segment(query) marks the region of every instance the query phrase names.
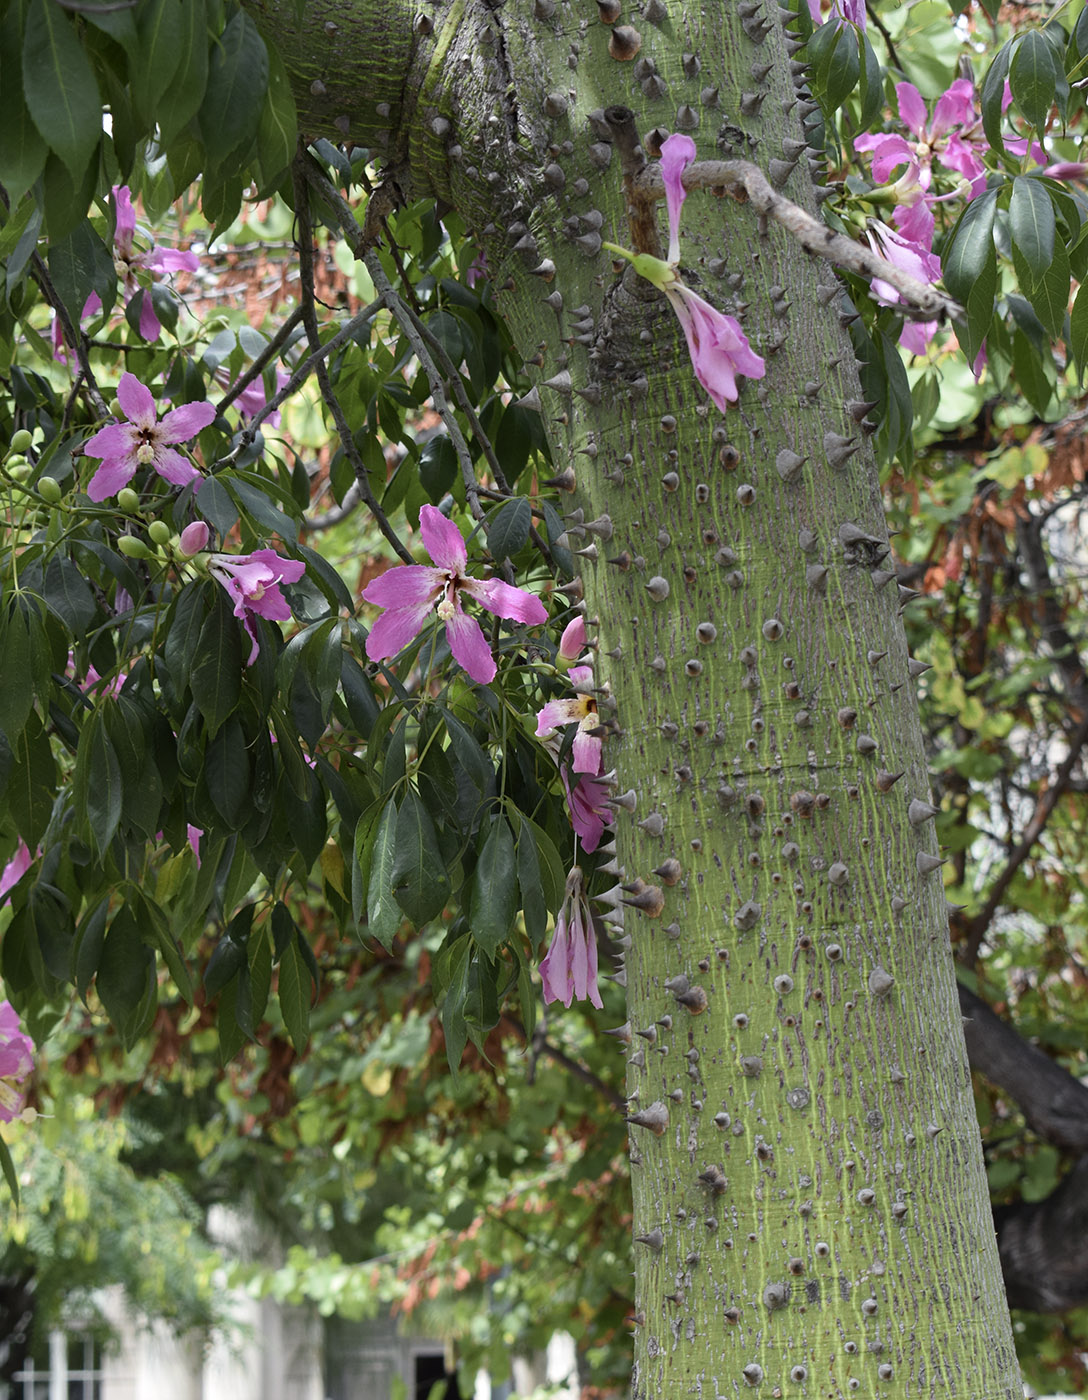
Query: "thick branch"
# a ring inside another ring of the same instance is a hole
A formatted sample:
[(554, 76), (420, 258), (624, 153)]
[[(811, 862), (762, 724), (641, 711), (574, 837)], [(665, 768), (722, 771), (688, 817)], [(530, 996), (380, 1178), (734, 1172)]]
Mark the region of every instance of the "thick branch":
[(1084, 1248), (1088, 1233), (1088, 1155), (1083, 1155), (1051, 1195), (1041, 1202), (1023, 1202), (994, 1208), (994, 1219), (1009, 1306), (1047, 1313), (1063, 1312), (1088, 1302), (1088, 1249)]
[[(710, 161), (693, 163), (684, 171), (683, 182), (687, 189), (724, 187), (734, 192), (734, 196), (751, 203), (758, 212), (776, 221), (810, 254), (821, 257), (870, 281), (879, 279), (892, 285), (905, 301), (904, 312), (919, 319), (963, 319), (963, 310), (953, 299), (895, 266), (866, 247), (833, 230), (778, 193), (755, 165), (741, 161)], [(663, 199), (665, 190), (659, 164), (645, 168), (633, 183), (649, 197)]]

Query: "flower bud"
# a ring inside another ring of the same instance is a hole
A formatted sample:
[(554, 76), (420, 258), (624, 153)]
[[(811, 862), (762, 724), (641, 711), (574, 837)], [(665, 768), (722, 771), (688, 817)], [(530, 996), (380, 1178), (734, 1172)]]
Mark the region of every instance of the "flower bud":
[(41, 497), (49, 504), (56, 504), (61, 500), (63, 492), (60, 483), (53, 477), (46, 475), (38, 479), (37, 488)]
[(151, 551), (143, 541), (133, 535), (124, 535), (119, 538), (117, 547), (122, 554), (131, 559), (148, 559), (152, 557)]
[(207, 547), (209, 536), (209, 526), (203, 521), (193, 521), (181, 531), (179, 543), (180, 553), (186, 557), (190, 557), (202, 551)]
[(148, 533), (152, 541), (159, 546), (165, 546), (171, 538), (172, 532), (168, 524), (162, 520), (155, 520), (148, 526)]
[(130, 487), (124, 487), (117, 494), (117, 503), (122, 512), (129, 514), (137, 513), (140, 506), (140, 498), (137, 492)]
[(32, 445), (32, 434), (26, 429), (19, 429), (12, 436), (10, 444), (10, 451), (24, 454)]
[(566, 627), (561, 636), (558, 648), (557, 663), (561, 669), (566, 669), (575, 662), (586, 646), (585, 622), (581, 616), (576, 616)]

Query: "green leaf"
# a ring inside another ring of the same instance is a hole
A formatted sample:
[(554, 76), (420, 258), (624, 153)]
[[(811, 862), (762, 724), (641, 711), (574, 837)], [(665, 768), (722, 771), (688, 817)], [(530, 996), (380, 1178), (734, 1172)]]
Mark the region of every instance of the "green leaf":
[(1012, 94), (1025, 118), (1039, 133), (1045, 129), (1050, 110), (1055, 100), (1058, 75), (1058, 66), (1053, 47), (1038, 29), (1027, 29), (1021, 35), (1012, 57), (1009, 70), (1009, 78)]
[(8, 1147), (4, 1139), (0, 1137), (0, 1168), (3, 1172), (4, 1177), (12, 1197), (13, 1204), (18, 1208), (19, 1202), (19, 1187), (17, 1173)]
[[(883, 71), (867, 35), (864, 32), (861, 36), (860, 102), (859, 128), (864, 132), (879, 118), (883, 103)], [(964, 0), (965, 5), (970, 0)]]
[[(268, 84), (269, 66), (267, 49), (254, 23), (245, 12), (239, 10), (229, 22), (212, 54), (206, 91), (199, 110), (199, 124), (210, 166), (219, 167), (231, 153), (248, 146), (256, 133)], [(221, 222), (222, 210), (209, 215), (205, 204), (205, 214), (217, 225)]]
[(28, 613), (23, 605), (18, 604), (0, 609), (0, 652), (3, 656), (4, 679), (0, 689), (0, 728), (7, 736), (10, 744), (14, 744), (24, 727), (33, 707), (33, 678), (30, 659), (31, 649)]
[(73, 636), (82, 637), (90, 627), (97, 613), (97, 607), (90, 589), (81, 571), (72, 560), (57, 552), (51, 558), (46, 569), (43, 595), (48, 606), (64, 623)]
[(416, 792), (410, 788), (401, 804), (397, 819), (392, 869), (390, 877), (396, 902), (418, 928), (441, 913), (450, 895), (450, 883), (430, 815)]
[[(1069, 259), (1064, 243), (1059, 239), (1055, 244), (1053, 258), (1037, 282), (1028, 292), (1028, 299), (1050, 335), (1055, 338), (1061, 338), (1068, 305), (1070, 290), (1070, 276)], [(1016, 259), (1014, 249), (1014, 264)]]
[(1077, 366), (1079, 381), (1083, 381), (1085, 366), (1088, 361), (1088, 295), (1087, 284), (1082, 284), (1076, 295), (1071, 314), (1070, 325), (1070, 350)]
[(96, 291), (107, 308), (115, 294), (117, 277), (112, 256), (88, 219), (84, 218), (65, 238), (50, 241), (48, 263), (54, 285), (74, 324), (78, 326), (83, 308), (91, 292)]
[(179, 64), (170, 85), (158, 98), (156, 117), (163, 145), (170, 145), (199, 109), (205, 95), (209, 68), (207, 25), (204, 7), (199, 3), (186, 3), (178, 6), (182, 28), (179, 40)]
[(494, 769), (486, 753), (465, 725), (450, 711), (442, 706), (441, 713), (449, 736), (451, 749), (457, 764), (465, 773), (481, 801), (489, 795), (494, 785)]
[[(82, 182), (102, 134), (102, 110), (100, 96), (91, 64), (67, 14), (56, 4), (38, 0), (27, 11), (23, 43), (23, 85), (27, 106), (40, 134), (68, 168), (74, 182)], [(82, 218), (87, 204), (77, 211)]]
[(227, 719), (207, 744), (204, 772), (209, 796), (228, 829), (237, 830), (243, 825), (251, 810), (251, 766), (244, 732), (237, 718), (232, 716)]
[(87, 911), (77, 927), (73, 948), (72, 977), (78, 994), (85, 1002), (88, 989), (98, 969), (111, 902), (110, 897), (106, 896), (96, 905)]
[(209, 734), (214, 734), (237, 705), (241, 694), (243, 657), (240, 624), (234, 615), (223, 589), (216, 588), (212, 611), (203, 624), (193, 658), (190, 683), (194, 700), (206, 720)]
[(468, 1028), (463, 1008), (467, 999), (472, 940), (468, 935), (464, 935), (455, 942), (449, 954), (447, 970), (447, 988), (442, 1004), (442, 1019), (449, 1066), (452, 1074), (456, 1076), (468, 1037)]
[(397, 822), (396, 802), (390, 801), (383, 811), (374, 840), (367, 891), (367, 932), (379, 941), (388, 952), (391, 948), (394, 937), (399, 930), (404, 917), (393, 894), (392, 877), (394, 864)]
[(351, 893), (353, 917), (360, 926), (369, 887), (372, 861), (379, 825), (379, 819), (385, 809), (384, 799), (378, 799), (369, 806), (358, 819), (354, 835)]
[(1011, 238), (1029, 270), (1032, 284), (1037, 283), (1049, 267), (1054, 255), (1055, 231), (1056, 223), (1053, 204), (1048, 192), (1039, 180), (1019, 175), (1013, 180), (1009, 209)]
[(184, 54), (183, 44), (187, 26), (185, 11), (200, 11), (198, 3), (179, 5), (176, 0), (144, 0), (138, 14), (138, 49), (129, 65), (129, 74), (132, 93), (137, 111), (149, 126), (155, 123), (161, 95), (174, 78)]
[(279, 962), (278, 993), (282, 1015), (294, 1048), (300, 1054), (305, 1050), (309, 1036), (309, 1021), (312, 996), (312, 981), (310, 969), (301, 947), (301, 936), (296, 930), (295, 935), (289, 942)]
[(842, 105), (858, 83), (860, 68), (858, 33), (852, 25), (827, 23), (817, 28), (807, 46), (813, 77), (813, 91), (827, 115), (832, 116)]
[(964, 352), (969, 362), (973, 362), (992, 324), (994, 311), (994, 298), (997, 286), (997, 266), (996, 251), (991, 243), (988, 259), (979, 272), (966, 299), (967, 326), (962, 338)]
[(517, 909), (517, 877), (513, 834), (505, 817), (499, 816), (492, 823), (477, 860), (469, 914), (470, 928), (475, 941), (489, 957), (494, 957), (511, 930)]
[(257, 156), (260, 167), (262, 189), (268, 192), (293, 158), (298, 137), (298, 123), (296, 107), (287, 71), (275, 48), (268, 50), (269, 69), (268, 88), (262, 109), (257, 134)]
[(100, 857), (104, 857), (117, 829), (122, 809), (122, 774), (114, 747), (108, 736), (103, 714), (100, 710), (90, 718), (81, 737), (76, 763), (75, 786), (79, 805), (85, 811), (91, 835)]
[(497, 565), (517, 554), (527, 543), (532, 522), (532, 511), (528, 498), (517, 497), (507, 501), (487, 519), (487, 541), (489, 550)]
[(547, 925), (547, 908), (541, 876), (540, 862), (531, 825), (526, 821), (521, 821), (516, 852), (518, 885), (526, 930), (531, 946), (535, 949), (546, 933)]
[(135, 1044), (153, 1017), (156, 998), (155, 959), (153, 953), (142, 940), (135, 916), (126, 904), (117, 911), (104, 938), (95, 984), (98, 995), (126, 1049)]
[(554, 915), (561, 907), (565, 892), (566, 874), (562, 861), (554, 844), (543, 828), (522, 814), (522, 820), (531, 831), (539, 860), (539, 868), (546, 906)]
[(1054, 371), (1052, 358), (1039, 353), (1028, 336), (1018, 328), (1013, 333), (1013, 365), (1018, 385), (1037, 414), (1042, 418), (1047, 417), (1054, 390)]
[(945, 285), (952, 296), (965, 304), (974, 284), (994, 255), (993, 232), (997, 191), (988, 191), (968, 204), (956, 225), (942, 254), (942, 262)]
[(437, 505), (452, 488), (457, 476), (458, 462), (456, 450), (445, 433), (433, 435), (425, 444), (420, 454), (418, 473), (420, 482), (432, 503)]
[(7, 190), (11, 208), (15, 207), (42, 172), (49, 148), (34, 123), (23, 97), (21, 65), (21, 42), (18, 7), (10, 7), (0, 20), (0, 176), (0, 181)]

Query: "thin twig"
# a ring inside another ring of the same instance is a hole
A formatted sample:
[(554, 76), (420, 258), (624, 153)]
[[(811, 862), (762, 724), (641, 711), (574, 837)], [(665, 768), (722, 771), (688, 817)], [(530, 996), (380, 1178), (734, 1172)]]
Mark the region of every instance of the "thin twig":
[[(356, 447), (352, 433), (331, 383), (325, 357), (316, 358), (315, 370), (322, 396), (333, 418), (345, 454), (353, 470), (360, 493), (378, 525), (400, 559), (407, 564), (416, 563), (393, 528), (374, 495), (366, 468)], [(296, 209), (299, 231), (300, 276), (304, 327), (314, 356), (320, 348), (319, 331), (314, 305), (313, 258), (313, 235), (309, 204), (310, 195), (305, 170), (310, 164), (308, 157), (301, 153), (296, 157), (293, 167)]]
[[(745, 161), (700, 161), (688, 166), (682, 177), (686, 189), (727, 188), (762, 214), (776, 221), (799, 242), (806, 252), (830, 261), (870, 281), (878, 278), (894, 287), (906, 303), (896, 309), (930, 320), (964, 319), (963, 309), (951, 297), (900, 269), (861, 244), (833, 230), (777, 192), (757, 166)], [(646, 167), (633, 183), (635, 188), (650, 199), (664, 198), (665, 189), (659, 163)]]
[(221, 412), (232, 403), (262, 374), (264, 369), (282, 350), (302, 318), (302, 308), (298, 305), (290, 314), (271, 341), (256, 358), (248, 370), (239, 377), (219, 401), (217, 408)]

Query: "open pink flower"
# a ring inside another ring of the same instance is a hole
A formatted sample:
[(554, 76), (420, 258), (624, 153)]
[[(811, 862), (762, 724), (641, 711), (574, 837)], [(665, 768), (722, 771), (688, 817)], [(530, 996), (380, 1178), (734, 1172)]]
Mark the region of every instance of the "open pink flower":
[(211, 574), (227, 591), (234, 603), (234, 615), (242, 621), (251, 639), (252, 645), (247, 665), (252, 665), (260, 654), (254, 619), (258, 615), (275, 621), (285, 621), (291, 618), (290, 608), (280, 589), (279, 584), (297, 582), (305, 572), (304, 563), (283, 558), (270, 549), (261, 549), (250, 554), (234, 556), (218, 554), (210, 555), (208, 567)]
[(19, 1029), (19, 1017), (9, 1002), (0, 1000), (0, 1121), (11, 1122), (22, 1114), (26, 1096), (20, 1086), (33, 1070), (34, 1044), (30, 1037)]
[(572, 748), (572, 768), (575, 773), (596, 775), (601, 771), (602, 755), (602, 738), (593, 732), (599, 725), (596, 702), (591, 693), (593, 674), (591, 666), (580, 666), (570, 670), (570, 680), (578, 692), (574, 697), (548, 701), (538, 712), (536, 735), (547, 740), (557, 729), (577, 723)]
[[(161, 248), (153, 244), (145, 251), (139, 251), (135, 245), (136, 219), (128, 186), (113, 186), (113, 196), (115, 213), (114, 252), (115, 268), (124, 287), (126, 304), (143, 289), (139, 328), (140, 335), (146, 340), (155, 341), (161, 333), (161, 324), (155, 312), (150, 289), (141, 287), (137, 274), (143, 269), (153, 274), (163, 274), (180, 270), (195, 271), (199, 268), (199, 259), (191, 252)], [(84, 318), (101, 308), (101, 301), (93, 291), (83, 309)]]
[(914, 140), (895, 133), (862, 134), (854, 142), (855, 150), (872, 152), (872, 176), (878, 184), (888, 183), (893, 170), (904, 164), (917, 171), (917, 181), (924, 191), (930, 189), (934, 162), (955, 171), (970, 184), (970, 199), (985, 189), (985, 170), (979, 152), (988, 149), (974, 101), (974, 89), (969, 80), (960, 78), (954, 81), (938, 99), (931, 120), (918, 88), (907, 82), (898, 83), (896, 89), (900, 119)]
[(496, 664), (478, 622), (463, 611), (461, 599), (464, 594), (498, 616), (536, 626), (547, 620), (546, 608), (533, 594), (495, 579), (479, 580), (466, 575), (467, 549), (457, 526), (432, 505), (423, 505), (420, 514), (420, 531), (434, 566), (402, 565), (390, 569), (369, 584), (361, 596), (368, 602), (386, 610), (372, 626), (365, 646), (371, 661), (390, 659), (417, 636), (434, 612), (445, 624), (448, 641), (455, 660), (477, 683), (488, 684), (496, 674)]
[[(893, 265), (909, 273), (918, 280), (934, 284), (941, 278), (942, 271), (939, 258), (924, 246), (912, 243), (894, 229), (880, 223), (872, 223), (867, 231), (866, 236), (873, 250)], [(937, 329), (937, 322), (920, 322), (907, 319), (900, 337), (900, 344), (912, 354), (924, 354)], [(879, 278), (874, 278), (871, 283), (873, 293), (881, 304), (894, 307), (902, 301), (901, 295), (895, 287)]]
[(6, 902), (11, 890), (22, 878), (32, 864), (32, 859), (30, 851), (24, 840), (20, 838), (15, 853), (0, 872), (0, 903)]
[(589, 903), (584, 891), (581, 868), (575, 865), (568, 877), (565, 896), (548, 952), (540, 964), (545, 1002), (560, 1001), (569, 1008), (573, 998), (589, 999), (599, 1010), (603, 1005), (597, 983), (598, 961), (596, 940)]
[(190, 439), (213, 421), (217, 410), (208, 402), (189, 403), (170, 411), (158, 422), (155, 402), (150, 390), (127, 371), (121, 378), (116, 396), (129, 422), (109, 424), (91, 437), (84, 447), (85, 455), (103, 459), (86, 489), (91, 501), (100, 502), (115, 494), (127, 484), (141, 467), (150, 466), (170, 484), (183, 485), (200, 477), (200, 471), (171, 446)]
[(683, 186), (683, 171), (695, 159), (696, 147), (693, 139), (681, 133), (673, 133), (663, 144), (661, 150), (661, 171), (665, 186), (669, 229), (668, 274), (657, 284), (665, 293), (681, 324), (697, 378), (722, 412), (738, 398), (736, 374), (743, 374), (750, 378), (762, 378), (765, 373), (765, 361), (753, 352), (737, 320), (719, 311), (685, 285), (676, 269), (679, 258), (679, 223), (686, 192)]

